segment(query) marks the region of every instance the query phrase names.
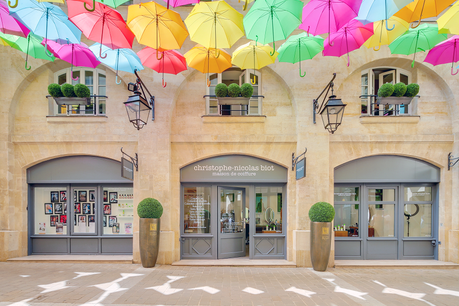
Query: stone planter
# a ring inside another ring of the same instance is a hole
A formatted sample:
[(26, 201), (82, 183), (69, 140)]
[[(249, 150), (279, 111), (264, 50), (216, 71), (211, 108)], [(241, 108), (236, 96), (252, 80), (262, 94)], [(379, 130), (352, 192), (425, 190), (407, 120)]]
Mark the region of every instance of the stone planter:
[(218, 103), (220, 105), (248, 105), (249, 103), (250, 98), (240, 97), (217, 97)]
[(143, 267), (146, 268), (154, 267), (156, 263), (158, 254), (160, 238), (160, 218), (140, 218), (139, 229), (139, 241), (141, 261)]
[(314, 270), (319, 271), (326, 271), (328, 265), (331, 249), (332, 222), (311, 222), (310, 239), (310, 245), (311, 259), (312, 265)]
[(385, 104), (392, 105), (406, 105), (410, 104), (413, 99), (413, 97), (396, 97), (390, 96), (392, 97), (377, 97), (377, 102), (382, 105), (387, 105)]
[(53, 99), (55, 100), (56, 104), (61, 105), (90, 105), (91, 103), (91, 98), (87, 98), (71, 97), (54, 97)]

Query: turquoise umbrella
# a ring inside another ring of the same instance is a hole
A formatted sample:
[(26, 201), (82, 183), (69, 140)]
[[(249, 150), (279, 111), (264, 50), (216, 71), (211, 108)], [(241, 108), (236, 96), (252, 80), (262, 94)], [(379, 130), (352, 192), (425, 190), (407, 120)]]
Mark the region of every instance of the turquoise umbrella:
[(389, 30), (388, 23), (388, 19), (391, 17), (401, 9), (415, 0), (363, 0), (359, 10), (358, 16), (355, 18), (363, 24), (365, 25), (369, 23), (378, 21), (385, 20), (386, 28), (389, 31), (394, 30), (395, 24)]

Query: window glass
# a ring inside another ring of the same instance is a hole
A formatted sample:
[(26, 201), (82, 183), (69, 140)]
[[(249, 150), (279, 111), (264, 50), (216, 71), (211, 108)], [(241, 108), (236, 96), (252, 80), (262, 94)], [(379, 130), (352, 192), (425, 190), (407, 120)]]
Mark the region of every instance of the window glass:
[(96, 203), (97, 196), (96, 195), (96, 188), (75, 188), (73, 192), (74, 202), (74, 226), (73, 233), (96, 233), (97, 226), (98, 222), (98, 217)]
[(59, 234), (64, 235), (68, 234), (68, 225), (67, 220), (69, 211), (68, 210), (67, 189), (64, 187), (36, 187), (34, 190), (34, 235), (55, 235)]
[[(389, 74), (383, 75), (383, 84), (388, 83), (393, 83), (394, 81), (394, 77), (393, 79), (394, 75), (391, 73)], [(380, 85), (382, 85), (381, 83)]]
[(359, 187), (335, 187), (334, 190), (334, 201), (337, 202), (337, 201), (342, 202), (347, 202), (351, 201), (352, 202), (359, 201)]
[(404, 204), (404, 237), (432, 237), (432, 204)]
[(66, 83), (67, 76), (65, 72), (64, 74), (59, 75), (58, 77), (58, 81), (57, 81), (59, 85), (61, 85), (65, 83)]
[(404, 190), (404, 200), (407, 201), (432, 201), (432, 191), (431, 187), (405, 187)]
[(256, 204), (255, 219), (256, 233), (258, 234), (278, 232), (281, 233), (282, 231), (282, 187), (255, 187), (256, 199), (255, 206)]
[(335, 233), (335, 237), (341, 236), (348, 237), (358, 237), (359, 233), (358, 228), (359, 230), (359, 204), (347, 204), (345, 205), (341, 204), (336, 204), (335, 207), (335, 215), (334, 222), (335, 230), (341, 233)]
[[(80, 83), (80, 71), (73, 71), (73, 79), (71, 75), (72, 81), (72, 85), (75, 85)], [(74, 80), (75, 79), (77, 80)]]
[(368, 233), (368, 237), (394, 237), (395, 213), (395, 204), (370, 204), (369, 207), (368, 216), (369, 224)]
[(368, 189), (369, 193), (368, 198), (369, 201), (395, 201), (395, 189)]
[(184, 207), (184, 233), (195, 233), (193, 234), (210, 233), (211, 231), (211, 187), (184, 187), (183, 199)]
[(409, 80), (409, 77), (407, 75), (401, 74), (400, 75), (400, 82), (405, 83), (403, 84), (408, 85), (409, 83), (408, 84)]
[(118, 187), (111, 188), (103, 187), (103, 206), (102, 210), (103, 214), (102, 218), (103, 228), (103, 235), (117, 235), (121, 234), (132, 235), (133, 231), (134, 206), (133, 199), (133, 187), (124, 188)]
[(246, 227), (245, 218), (247, 218), (246, 214), (247, 210), (243, 208), (244, 200), (242, 196), (243, 192), (240, 190), (226, 189), (225, 187), (221, 192), (220, 197), (221, 197), (219, 210), (220, 212), (220, 227), (221, 233), (239, 233), (244, 231)]

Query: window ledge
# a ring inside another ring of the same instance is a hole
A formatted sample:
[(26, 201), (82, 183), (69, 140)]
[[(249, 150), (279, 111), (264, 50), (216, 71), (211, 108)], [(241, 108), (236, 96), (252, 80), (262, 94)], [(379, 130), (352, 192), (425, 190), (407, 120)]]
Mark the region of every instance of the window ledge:
[(264, 123), (266, 119), (266, 116), (262, 115), (262, 116), (257, 115), (255, 116), (247, 115), (249, 116), (229, 116), (209, 115), (205, 115), (203, 116), (202, 117), (202, 122), (205, 123)]
[(65, 115), (61, 116), (47, 116), (47, 122), (50, 123), (106, 123), (108, 119), (109, 118), (105, 115), (96, 115), (98, 116), (90, 115), (70, 115), (68, 116)]
[(360, 117), (360, 123), (363, 124), (396, 124), (400, 123), (409, 124), (416, 124), (420, 121), (420, 116), (373, 116), (363, 115), (361, 116)]

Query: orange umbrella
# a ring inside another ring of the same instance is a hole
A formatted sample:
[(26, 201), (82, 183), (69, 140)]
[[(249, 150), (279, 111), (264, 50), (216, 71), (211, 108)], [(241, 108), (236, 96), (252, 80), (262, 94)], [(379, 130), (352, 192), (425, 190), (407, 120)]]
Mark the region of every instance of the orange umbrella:
[(408, 22), (419, 21), (414, 27), (412, 24), (412, 29), (420, 25), (421, 19), (425, 18), (434, 17), (438, 16), (438, 15), (456, 0), (416, 0), (409, 4), (396, 13), (394, 16), (398, 17)]

